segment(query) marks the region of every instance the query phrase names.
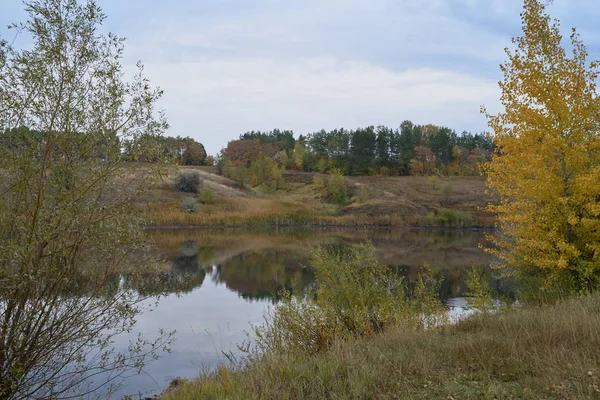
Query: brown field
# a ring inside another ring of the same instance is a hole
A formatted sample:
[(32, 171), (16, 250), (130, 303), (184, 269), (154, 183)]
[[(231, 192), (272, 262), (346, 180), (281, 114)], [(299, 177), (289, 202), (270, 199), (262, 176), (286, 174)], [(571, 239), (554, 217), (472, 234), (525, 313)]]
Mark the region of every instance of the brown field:
[[(314, 175), (319, 175), (326, 183), (329, 175), (289, 171), (284, 175), (285, 183), (282, 189), (275, 191), (261, 185), (257, 187), (243, 187), (231, 180), (216, 174), (213, 167), (180, 167), (171, 169), (167, 177), (148, 195), (143, 198), (153, 226), (237, 226), (262, 225), (374, 226), (483, 227), (493, 226), (494, 217), (482, 210), (491, 198), (485, 193), (485, 177), (441, 177), (441, 184), (435, 186), (428, 182), (428, 177), (387, 177), (381, 176), (345, 177), (350, 201), (345, 207), (334, 204), (312, 188)], [(200, 173), (204, 184), (209, 185), (215, 193), (216, 203), (211, 205), (200, 205), (198, 212), (190, 213), (183, 211), (180, 206), (185, 197), (196, 197), (195, 194), (177, 192), (172, 183), (179, 171), (194, 170)], [(440, 209), (461, 213), (454, 218), (453, 222), (445, 223), (435, 217)], [(451, 196), (444, 196), (442, 186), (451, 186)]]

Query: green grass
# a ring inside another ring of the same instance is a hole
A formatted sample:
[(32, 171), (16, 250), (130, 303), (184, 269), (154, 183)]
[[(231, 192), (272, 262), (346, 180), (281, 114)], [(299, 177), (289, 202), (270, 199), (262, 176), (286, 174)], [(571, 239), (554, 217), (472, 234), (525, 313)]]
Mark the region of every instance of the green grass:
[(164, 399), (481, 399), (600, 399), (600, 295), (596, 295), (568, 300), (558, 304), (510, 311), (502, 314), (475, 317), (457, 324), (429, 331), (396, 328), (370, 338), (337, 343), (327, 352), (315, 355), (285, 355), (265, 357), (237, 370), (221, 368), (190, 382), (183, 382), (163, 395)]

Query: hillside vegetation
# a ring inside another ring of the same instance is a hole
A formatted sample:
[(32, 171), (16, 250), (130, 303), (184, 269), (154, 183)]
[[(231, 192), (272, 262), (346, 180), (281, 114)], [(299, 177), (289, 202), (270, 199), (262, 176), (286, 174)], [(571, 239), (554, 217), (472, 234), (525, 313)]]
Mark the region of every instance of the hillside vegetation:
[[(481, 210), (490, 199), (485, 192), (485, 179), (481, 177), (450, 177), (384, 176), (343, 177), (347, 200), (340, 205), (328, 192), (327, 186), (333, 177), (329, 175), (308, 172), (286, 171), (277, 190), (266, 184), (254, 186), (241, 184), (217, 174), (215, 167), (176, 167), (170, 174), (146, 199), (153, 226), (236, 226), (261, 225), (386, 226), (477, 227), (488, 227), (493, 225), (494, 218)], [(182, 209), (182, 202), (187, 198), (192, 198), (201, 203), (200, 194), (179, 192), (175, 187), (174, 182), (178, 174), (191, 172), (199, 175), (201, 187), (208, 187), (215, 197), (211, 204), (199, 204), (193, 211)]]

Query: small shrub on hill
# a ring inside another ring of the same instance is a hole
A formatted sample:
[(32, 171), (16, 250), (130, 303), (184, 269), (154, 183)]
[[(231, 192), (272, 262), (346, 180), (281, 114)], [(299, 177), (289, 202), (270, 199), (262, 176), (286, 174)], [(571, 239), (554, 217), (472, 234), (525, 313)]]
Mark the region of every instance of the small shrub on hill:
[(179, 174), (175, 181), (175, 188), (181, 192), (190, 193), (198, 193), (201, 183), (200, 173), (193, 171), (184, 171)]
[(197, 200), (191, 197), (188, 197), (183, 200), (181, 207), (184, 211), (191, 213), (196, 213), (198, 209), (198, 205)]
[(211, 205), (215, 203), (215, 194), (213, 190), (209, 185), (205, 183), (200, 191), (199, 198), (199, 203), (207, 205)]
[(344, 205), (348, 203), (348, 196), (347, 189), (344, 177), (342, 173), (339, 169), (335, 169), (331, 171), (331, 176), (328, 187), (330, 194), (332, 198), (335, 203), (340, 205)]

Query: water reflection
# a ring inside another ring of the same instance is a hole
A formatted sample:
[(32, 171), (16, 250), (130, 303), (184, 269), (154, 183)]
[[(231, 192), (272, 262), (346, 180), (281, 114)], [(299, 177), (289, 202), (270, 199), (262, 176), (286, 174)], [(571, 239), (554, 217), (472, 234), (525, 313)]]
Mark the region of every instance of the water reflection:
[(154, 293), (167, 294), (154, 311), (140, 315), (134, 334), (152, 336), (158, 329), (177, 330), (176, 340), (171, 352), (146, 368), (147, 374), (127, 378), (123, 387), (113, 398), (128, 394), (142, 393), (146, 396), (159, 392), (174, 377), (194, 378), (202, 367), (211, 367), (226, 361), (221, 351), (237, 353), (237, 345), (245, 340), (251, 323), (260, 323), (269, 306), (277, 302), (283, 289), (296, 294), (306, 293), (313, 284), (313, 276), (309, 266), (311, 250), (321, 242), (342, 249), (371, 239), (381, 263), (394, 267), (406, 277), (409, 287), (416, 283), (419, 270), (426, 262), (433, 272), (443, 278), (440, 293), (449, 305), (464, 304), (460, 298), (469, 290), (465, 283), (471, 265), (485, 270), (493, 288), (503, 294), (510, 293), (510, 288), (489, 269), (492, 258), (478, 247), (486, 242), (481, 232), (405, 231), (296, 230), (186, 230), (158, 230), (148, 232), (156, 244), (156, 251), (164, 260), (161, 270), (155, 274), (132, 274), (123, 278), (122, 283), (147, 294)]
[(280, 296), (283, 291), (295, 294), (303, 294), (313, 281), (313, 273), (305, 266), (308, 260), (303, 256), (292, 250), (262, 249), (232, 256), (228, 261), (216, 266), (214, 274), (211, 279), (216, 283), (223, 284), (229, 289), (236, 292), (242, 298), (248, 300), (268, 300), (272, 302), (280, 301)]
[(397, 269), (407, 280), (409, 287), (416, 282), (419, 271), (426, 264), (439, 277), (443, 278), (439, 294), (445, 299), (464, 296), (468, 289), (465, 283), (468, 272), (471, 266), (487, 271), (491, 286), (500, 293), (511, 292), (505, 280), (493, 277), (489, 266), (493, 258), (478, 247), (486, 243), (485, 236), (480, 232), (464, 231), (352, 231), (348, 230), (326, 231), (295, 230), (280, 232), (275, 231), (203, 230), (161, 230), (150, 232), (159, 253), (166, 257), (166, 265), (163, 272), (153, 275), (129, 276), (126, 283), (146, 294), (165, 293), (187, 293), (201, 286), (208, 272), (214, 283), (223, 285), (246, 300), (267, 300), (274, 304), (280, 300), (280, 295), (283, 290), (296, 294), (304, 294), (313, 282), (313, 276), (309, 267), (311, 249), (320, 243), (326, 243), (340, 251), (369, 239), (376, 248), (378, 259), (384, 264)]

